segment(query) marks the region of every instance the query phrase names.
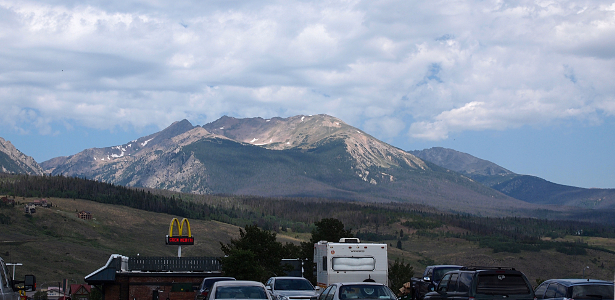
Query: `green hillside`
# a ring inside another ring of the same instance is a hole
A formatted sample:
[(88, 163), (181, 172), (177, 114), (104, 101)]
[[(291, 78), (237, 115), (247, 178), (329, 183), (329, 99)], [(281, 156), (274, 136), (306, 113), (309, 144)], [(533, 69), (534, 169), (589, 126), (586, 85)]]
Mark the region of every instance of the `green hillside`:
[[(111, 254), (120, 254), (128, 256), (177, 256), (177, 246), (165, 246), (165, 237), (168, 233), (170, 221), (176, 216), (151, 212), (115, 205), (103, 204), (91, 201), (54, 198), (48, 198), (54, 205), (50, 208), (38, 208), (32, 216), (24, 214), (22, 206), (3, 206), (0, 210), (1, 221), (0, 228), (0, 255), (8, 262), (23, 263), (17, 270), (17, 275), (21, 276), (27, 273), (35, 274), (40, 284), (47, 282), (56, 282), (64, 278), (82, 282), (85, 276), (103, 266)], [(214, 221), (190, 220), (191, 229), (195, 239), (195, 246), (185, 246), (182, 250), (182, 256), (221, 256), (221, 252), (219, 242), (228, 242), (230, 238), (238, 234), (238, 227)], [(82, 220), (77, 217), (77, 211), (89, 211), (93, 216), (93, 220)], [(17, 198), (21, 202), (28, 202), (38, 198)]]
[[(177, 247), (164, 245), (164, 240), (172, 217), (189, 217), (196, 244), (182, 248), (182, 256), (221, 256), (220, 242), (226, 243), (238, 234), (238, 225), (255, 224), (264, 229), (276, 231), (280, 240), (292, 242), (307, 241), (314, 222), (324, 218), (338, 218), (354, 233), (364, 241), (385, 242), (390, 244), (389, 259), (402, 258), (413, 266), (417, 275), (427, 264), (447, 264), (512, 266), (526, 273), (531, 280), (568, 277), (580, 277), (584, 267), (591, 266), (586, 273), (593, 278), (610, 279), (615, 268), (615, 227), (578, 221), (561, 221), (519, 217), (493, 218), (443, 213), (427, 206), (391, 204), (374, 204), (301, 198), (274, 198), (179, 194), (166, 191), (130, 189), (76, 178), (11, 175), (0, 177), (0, 194), (22, 203), (45, 197), (54, 204), (52, 208), (40, 208), (32, 216), (24, 214), (22, 205), (0, 205), (0, 255), (9, 262), (24, 263), (17, 271), (17, 277), (29, 273), (36, 274), (40, 284), (59, 281), (63, 278), (81, 282), (85, 276), (103, 266), (111, 254), (151, 256), (177, 256)], [(83, 210), (91, 213), (95, 219), (88, 221), (78, 219), (76, 213)], [(56, 198), (49, 195), (64, 194), (76, 196), (69, 198)]]

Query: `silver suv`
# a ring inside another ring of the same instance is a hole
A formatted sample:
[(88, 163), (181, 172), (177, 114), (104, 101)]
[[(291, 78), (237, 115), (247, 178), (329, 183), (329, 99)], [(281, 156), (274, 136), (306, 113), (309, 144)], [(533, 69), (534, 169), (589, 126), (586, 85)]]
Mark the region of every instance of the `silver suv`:
[(309, 281), (302, 277), (290, 277), (273, 277), (269, 278), (266, 284), (266, 289), (271, 293), (274, 300), (316, 300), (319, 294), (319, 293)]

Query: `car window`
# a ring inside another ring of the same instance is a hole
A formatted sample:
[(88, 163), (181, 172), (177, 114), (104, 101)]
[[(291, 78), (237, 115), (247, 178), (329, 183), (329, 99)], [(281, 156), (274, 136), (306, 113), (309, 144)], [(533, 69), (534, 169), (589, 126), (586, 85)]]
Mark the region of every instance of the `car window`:
[(204, 280), (202, 285), (202, 289), (206, 290), (210, 290), (214, 284), (214, 283), (219, 281), (223, 281), (236, 280), (233, 278), (209, 278)]
[(256, 286), (223, 286), (217, 288), (215, 292), (216, 294), (215, 298), (218, 299), (268, 299), (266, 291), (262, 287)]
[(542, 283), (535, 291), (535, 295), (537, 299), (543, 299), (544, 295), (548, 285), (547, 283)]
[(574, 286), (572, 290), (572, 298), (576, 300), (577, 299), (614, 299), (614, 289), (613, 285), (581, 285), (579, 286)]
[(426, 270), (425, 278), (426, 277), (431, 277), (433, 273), (433, 268), (430, 268)]
[(274, 289), (277, 290), (311, 290), (315, 289), (313, 287), (309, 281), (302, 279), (296, 278), (298, 279), (276, 279), (274, 283)]
[(271, 278), (267, 281), (266, 286), (271, 286), (272, 284), (273, 278)]
[(446, 274), (440, 282), (438, 286), (438, 292), (446, 292), (448, 287), (448, 284), (450, 280), (451, 274)]
[(397, 299), (393, 292), (387, 287), (383, 285), (354, 284), (352, 285), (343, 285), (339, 287), (339, 299), (343, 300), (346, 299), (381, 299), (395, 300)]
[(550, 283), (547, 289), (544, 297), (547, 298), (555, 298), (555, 296), (557, 289), (557, 284), (555, 283)]
[(472, 282), (472, 274), (470, 273), (460, 273), (458, 281), (458, 292), (466, 293), (468, 292)]
[(327, 299), (327, 292), (328, 294), (331, 289), (331, 286), (329, 286), (323, 291), (322, 292), (318, 297), (318, 300), (325, 300), (326, 297)]
[(337, 289), (337, 287), (336, 286), (332, 286), (331, 289), (327, 295), (325, 299), (326, 300), (332, 300)]
[(332, 286), (327, 287), (323, 292), (322, 292), (318, 298), (318, 300), (324, 300), (326, 297), (329, 291), (331, 290)]
[(501, 295), (528, 294), (531, 294), (531, 289), (521, 274), (512, 274), (489, 273), (485, 274), (479, 274), (477, 278), (476, 294)]
[(460, 269), (457, 267), (442, 267), (444, 268), (439, 268), (434, 270), (432, 278), (433, 281), (440, 281), (443, 276), (447, 273), (451, 271), (454, 271)]
[(457, 285), (458, 273), (453, 273), (451, 276), (448, 286), (448, 292), (456, 292), (457, 290)]
[(566, 287), (560, 284), (558, 284), (556, 293), (556, 297), (565, 297), (566, 295)]

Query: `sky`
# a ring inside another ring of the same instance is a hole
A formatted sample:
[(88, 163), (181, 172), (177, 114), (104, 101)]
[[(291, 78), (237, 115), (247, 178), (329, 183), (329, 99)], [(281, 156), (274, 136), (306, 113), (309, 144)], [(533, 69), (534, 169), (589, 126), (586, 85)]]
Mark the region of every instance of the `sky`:
[(615, 188), (615, 2), (598, 0), (578, 1), (475, 0), (425, 1), (403, 0), (258, 1), (242, 0), (190, 1), (70, 0), (16, 1), (0, 0), (0, 136), (37, 162), (77, 153), (87, 148), (117, 146), (160, 130), (185, 118), (195, 125), (204, 125), (225, 115), (239, 118), (329, 114), (405, 151), (445, 146), (493, 162), (516, 173), (537, 176), (556, 183), (581, 187)]

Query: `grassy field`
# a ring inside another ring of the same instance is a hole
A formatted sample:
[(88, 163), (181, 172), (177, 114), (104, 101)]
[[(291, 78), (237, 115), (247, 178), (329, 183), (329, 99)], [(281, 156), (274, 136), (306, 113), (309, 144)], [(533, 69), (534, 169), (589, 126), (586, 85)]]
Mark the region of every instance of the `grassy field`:
[[(84, 277), (103, 266), (111, 254), (119, 254), (127, 256), (177, 256), (177, 246), (165, 246), (165, 237), (168, 233), (170, 222), (175, 216), (144, 211), (125, 207), (80, 200), (50, 198), (53, 208), (40, 208), (31, 216), (26, 216), (21, 205), (11, 208), (0, 209), (0, 214), (10, 217), (10, 224), (0, 224), (0, 255), (8, 262), (23, 263), (17, 269), (17, 278), (27, 274), (36, 274), (40, 287), (55, 285), (64, 278), (72, 282), (81, 283)], [(431, 264), (449, 264), (514, 267), (524, 272), (534, 284), (539, 279), (582, 277), (584, 267), (586, 277), (609, 280), (613, 280), (615, 268), (615, 254), (589, 249), (587, 255), (567, 255), (551, 250), (544, 250), (539, 252), (495, 253), (489, 248), (479, 248), (477, 244), (456, 238), (431, 238), (417, 235), (398, 223), (376, 229), (379, 234), (397, 234), (402, 228), (408, 238), (403, 241), (401, 250), (396, 248), (396, 240), (386, 241), (389, 245), (389, 260), (402, 259), (414, 267), (414, 277), (420, 276), (425, 266)], [(214, 221), (190, 220), (192, 233), (195, 238), (195, 245), (182, 247), (182, 256), (221, 256), (220, 242), (225, 243), (239, 235), (239, 227)], [(277, 238), (282, 242), (298, 243), (309, 239), (309, 234), (302, 233), (280, 232)], [(583, 238), (586, 243), (615, 251), (615, 239), (595, 238)], [(92, 213), (94, 220), (85, 221), (77, 218), (77, 212), (83, 210)], [(565, 237), (564, 240), (575, 241), (580, 237)], [(34, 200), (18, 198), (22, 203)], [(461, 230), (456, 228), (445, 228), (450, 231)], [(369, 229), (359, 228), (364, 231)]]
[[(102, 204), (90, 201), (52, 198), (53, 208), (39, 208), (31, 217), (24, 214), (21, 206), (10, 210), (2, 209), (0, 213), (11, 216), (11, 224), (0, 224), (0, 254), (6, 261), (24, 263), (17, 270), (17, 275), (22, 276), (27, 273), (35, 274), (40, 284), (60, 281), (63, 277), (81, 283), (85, 276), (103, 266), (111, 254), (119, 254), (127, 256), (177, 256), (177, 246), (169, 246), (165, 244), (165, 237), (168, 233), (170, 222), (174, 216), (143, 211), (120, 206)], [(213, 221), (190, 220), (192, 233), (195, 238), (195, 245), (182, 247), (182, 256), (222, 256), (219, 242), (228, 243), (231, 238), (239, 235), (238, 227)], [(85, 221), (77, 218), (77, 212), (82, 210), (92, 213), (94, 220)]]

